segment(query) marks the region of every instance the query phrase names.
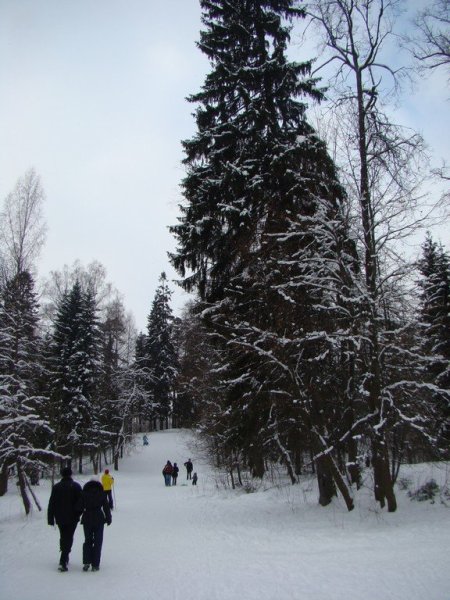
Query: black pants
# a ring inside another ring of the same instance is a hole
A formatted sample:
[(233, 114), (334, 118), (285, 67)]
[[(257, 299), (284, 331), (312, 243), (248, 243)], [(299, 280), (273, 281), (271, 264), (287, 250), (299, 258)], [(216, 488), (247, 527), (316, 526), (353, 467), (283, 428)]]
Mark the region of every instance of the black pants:
[(72, 549), (74, 533), (77, 526), (77, 522), (58, 525), (60, 533), (60, 565), (67, 565), (69, 559), (69, 555)]
[(102, 523), (99, 525), (89, 525), (83, 524), (85, 539), (83, 546), (83, 564), (89, 564), (95, 567), (99, 567), (100, 563), (101, 553), (103, 538), (104, 524)]
[(192, 471), (187, 471), (187, 480), (189, 480), (192, 478), (191, 474), (192, 476)]
[(113, 511), (113, 494), (112, 490), (107, 490), (109, 491), (105, 491), (105, 494), (111, 511), (112, 509)]

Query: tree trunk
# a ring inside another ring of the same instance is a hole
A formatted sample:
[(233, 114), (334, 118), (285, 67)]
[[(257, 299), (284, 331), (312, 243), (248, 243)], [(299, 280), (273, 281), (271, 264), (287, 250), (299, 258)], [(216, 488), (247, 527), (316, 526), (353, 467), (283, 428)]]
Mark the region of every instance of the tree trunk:
[(26, 483), (26, 479), (20, 463), (20, 459), (16, 462), (17, 467), (18, 479), (18, 483), (25, 511), (27, 515), (30, 513), (31, 508), (31, 504), (27, 494)]
[(373, 443), (373, 457), (372, 459), (374, 471), (374, 490), (375, 498), (379, 503), (383, 509), (387, 500), (388, 512), (395, 512), (397, 508), (397, 504), (389, 468), (389, 458), (384, 440), (379, 439), (375, 439)]
[(27, 487), (31, 494), (34, 501), (39, 511), (42, 511), (42, 508), (30, 484), (25, 475), (25, 480)]
[(319, 488), (319, 503), (323, 506), (328, 505), (332, 500), (333, 496), (337, 496), (336, 489), (336, 485), (344, 500), (348, 510), (351, 511), (354, 507), (353, 499), (343, 478), (336, 465), (330, 452), (327, 452), (323, 442), (320, 440), (321, 452), (315, 460), (317, 477)]
[(98, 453), (94, 451), (92, 454), (91, 460), (92, 462), (94, 474), (97, 475), (99, 471), (99, 463), (100, 453)]
[(337, 495), (332, 475), (329, 469), (329, 465), (326, 460), (326, 455), (321, 455), (316, 460), (316, 469), (319, 491), (319, 504), (322, 506), (326, 506), (331, 503), (333, 497)]
[(295, 471), (296, 476), (300, 476), (302, 473), (302, 453), (300, 449), (296, 449), (294, 453), (294, 457)]
[(236, 461), (237, 476), (238, 476), (239, 485), (242, 487), (243, 485), (241, 474), (241, 471), (239, 461)]
[(230, 468), (229, 472), (231, 480), (232, 488), (234, 491), (236, 487), (234, 479), (233, 470), (234, 469)]
[(354, 506), (353, 498), (352, 498), (345, 482), (334, 461), (331, 454), (327, 454), (325, 458), (327, 465), (328, 470), (331, 474), (335, 483), (344, 499), (348, 510), (349, 511), (353, 510)]
[(40, 475), (40, 471), (38, 466), (33, 466), (30, 470), (30, 484), (36, 486), (40, 485), (39, 484)]
[(348, 457), (348, 463), (347, 468), (350, 476), (350, 480), (352, 484), (356, 484), (357, 489), (359, 490), (361, 486), (361, 472), (360, 467), (357, 460), (358, 452), (358, 445), (356, 440), (351, 436), (347, 445)]
[(0, 497), (5, 495), (7, 492), (8, 488), (8, 484), (9, 468), (6, 463), (4, 463), (0, 471)]

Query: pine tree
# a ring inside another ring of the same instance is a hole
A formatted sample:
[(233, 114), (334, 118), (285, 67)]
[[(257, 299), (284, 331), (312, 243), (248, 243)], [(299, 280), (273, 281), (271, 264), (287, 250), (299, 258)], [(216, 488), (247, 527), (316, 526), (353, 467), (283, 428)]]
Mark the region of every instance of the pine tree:
[(197, 136), (184, 143), (188, 172), (183, 184), (185, 200), (179, 224), (171, 228), (180, 244), (171, 261), (184, 278), (182, 285), (188, 290), (196, 290), (204, 304), (205, 321), (216, 346), (219, 362), (214, 369), (221, 374), (217, 395), (225, 401), (213, 431), (228, 456), (241, 453), (255, 476), (264, 474), (264, 459), (268, 452), (281, 458), (295, 482), (295, 466), (288, 440), (306, 434), (312, 436), (318, 465), (325, 464), (328, 480), (338, 483), (351, 509), (352, 502), (330, 452), (332, 445), (326, 435), (331, 421), (322, 422), (326, 413), (333, 413), (340, 362), (351, 316), (349, 308), (356, 252), (348, 234), (343, 205), (345, 198), (325, 147), (305, 118), (306, 105), (300, 98), (320, 99), (321, 94), (309, 76), (310, 63), (291, 63), (285, 56), (290, 33), (286, 20), (305, 15), (295, 0), (249, 1), (202, 1), (204, 30), (198, 45), (213, 65), (201, 92), (189, 98), (200, 105), (196, 110)]
[[(170, 228), (179, 241), (178, 251), (170, 258), (183, 277), (189, 269), (192, 273), (182, 281), (186, 290), (197, 289), (202, 299), (213, 300), (221, 297), (241, 254), (246, 252), (255, 239), (273, 190), (283, 177), (287, 157), (295, 162), (295, 153), (312, 132), (304, 119), (305, 104), (295, 99), (301, 95), (322, 96), (310, 79), (298, 80), (310, 71), (310, 63), (289, 63), (284, 55), (289, 37), (289, 29), (281, 24), (281, 17), (290, 18), (304, 14), (293, 0), (248, 2), (215, 0), (201, 3), (205, 28), (201, 33), (199, 48), (209, 59), (213, 67), (205, 82), (202, 91), (190, 97), (190, 101), (199, 104), (196, 111), (197, 135), (183, 143), (188, 174), (183, 183), (186, 205), (181, 207), (180, 224)], [(311, 139), (311, 148), (317, 140)]]
[(449, 399), (450, 381), (450, 257), (443, 247), (432, 240), (429, 233), (422, 248), (423, 253), (418, 265), (422, 278), (419, 284), (422, 291), (420, 319), (423, 326), (422, 334), (424, 351), (430, 358), (428, 369), (428, 375), (435, 387), (442, 389), (433, 393), (433, 403), (437, 406), (439, 436), (438, 441), (439, 447), (447, 453), (450, 442), (450, 403)]
[(148, 369), (152, 400), (154, 404), (156, 416), (160, 422), (160, 428), (168, 427), (169, 418), (171, 414), (175, 389), (175, 382), (178, 368), (176, 351), (174, 347), (172, 330), (173, 318), (172, 310), (170, 306), (171, 295), (165, 273), (161, 273), (160, 283), (156, 291), (148, 319), (147, 333), (145, 349), (145, 365)]
[(141, 428), (146, 423), (146, 428), (152, 428), (155, 420), (155, 415), (153, 397), (153, 379), (147, 358), (147, 336), (143, 333), (139, 333), (136, 339), (135, 348), (135, 358), (133, 366), (134, 380), (137, 388), (141, 390), (141, 400), (138, 411), (140, 424)]
[(16, 466), (21, 494), (26, 512), (30, 511), (30, 503), (27, 492), (29, 488), (28, 477), (34, 479), (38, 470), (44, 465), (43, 460), (52, 455), (48, 450), (49, 441), (53, 432), (44, 416), (44, 408), (47, 399), (39, 394), (37, 386), (42, 367), (40, 360), (40, 346), (38, 334), (38, 306), (34, 289), (34, 282), (29, 272), (22, 271), (7, 283), (2, 293), (0, 309), (0, 467), (2, 473), (1, 495), (6, 492), (7, 473), (10, 466)]
[(52, 388), (52, 394), (54, 405), (54, 422), (57, 433), (56, 442), (58, 449), (74, 458), (77, 453), (81, 465), (83, 448), (87, 448), (91, 443), (93, 432), (96, 428), (96, 421), (93, 407), (93, 403), (98, 383), (98, 364), (99, 338), (94, 295), (88, 291), (83, 293), (78, 280), (71, 290), (63, 296), (56, 318), (53, 336), (54, 376)]

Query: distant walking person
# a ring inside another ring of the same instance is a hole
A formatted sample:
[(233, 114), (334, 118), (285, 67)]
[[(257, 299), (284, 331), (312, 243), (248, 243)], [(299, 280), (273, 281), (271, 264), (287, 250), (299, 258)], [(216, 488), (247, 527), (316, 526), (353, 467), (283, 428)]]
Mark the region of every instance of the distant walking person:
[(113, 494), (112, 490), (114, 483), (114, 478), (110, 474), (108, 469), (105, 469), (104, 473), (101, 478), (101, 482), (103, 487), (103, 489), (107, 498), (110, 510), (113, 510)]
[(176, 485), (177, 481), (178, 473), (179, 473), (179, 469), (176, 462), (175, 462), (172, 469), (172, 485)]
[(171, 463), (172, 462), (168, 461), (167, 462), (163, 469), (162, 473), (164, 477), (166, 487), (171, 485), (171, 480), (173, 468)]
[(112, 521), (110, 508), (101, 483), (95, 480), (91, 480), (84, 485), (81, 498), (80, 506), (83, 510), (81, 521), (84, 530), (85, 540), (83, 547), (83, 571), (88, 571), (91, 565), (92, 571), (98, 571), (100, 566), (101, 553), (103, 540), (104, 524), (110, 525)]
[(72, 472), (70, 468), (66, 467), (61, 470), (62, 479), (53, 486), (48, 505), (48, 524), (53, 527), (56, 520), (60, 533), (60, 553), (59, 570), (64, 572), (68, 570), (69, 555), (72, 548), (74, 534), (76, 529), (81, 512), (79, 505), (82, 492), (80, 485), (72, 479)]
[(187, 462), (184, 463), (185, 468), (186, 466), (187, 476), (187, 480), (189, 480), (192, 478), (193, 464), (190, 458), (189, 458)]
[(149, 445), (149, 443), (147, 435), (143, 435), (143, 445), (145, 446)]
[(196, 472), (194, 472), (192, 479), (192, 485), (197, 485), (197, 483), (198, 477)]

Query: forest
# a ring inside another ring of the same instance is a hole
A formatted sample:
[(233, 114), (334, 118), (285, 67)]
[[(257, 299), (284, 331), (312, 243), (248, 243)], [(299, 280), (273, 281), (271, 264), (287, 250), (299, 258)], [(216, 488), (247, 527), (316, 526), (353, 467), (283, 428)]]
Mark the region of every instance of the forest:
[[(43, 476), (54, 476), (65, 463), (82, 473), (88, 463), (96, 473), (111, 462), (117, 470), (125, 448), (136, 432), (183, 427), (196, 429), (213, 463), (228, 474), (232, 489), (242, 487), (244, 477), (268, 478), (271, 464), (281, 464), (293, 486), (305, 472), (317, 476), (320, 505), (327, 506), (338, 493), (352, 511), (365, 471), (372, 472), (374, 499), (390, 513), (397, 509), (395, 486), (403, 463), (450, 460), (450, 255), (431, 230), (448, 216), (448, 166), (431, 167), (423, 137), (395, 120), (393, 107), (408, 80), (436, 69), (450, 68), (449, 0), (438, 0), (416, 16), (414, 35), (409, 37), (396, 30), (399, 0), (313, 0), (306, 5), (296, 0), (201, 0), (202, 26), (198, 46), (211, 65), (202, 87), (187, 99), (194, 107), (195, 135), (183, 141), (184, 173), (178, 223), (169, 225), (178, 247), (167, 258), (180, 277), (177, 283), (192, 296), (180, 316), (172, 313), (170, 283), (163, 271), (148, 315), (146, 332), (139, 332), (100, 263), (66, 265), (43, 281), (36, 280), (39, 252), (45, 242), (44, 190), (36, 170), (27, 171), (4, 201), (0, 222), (0, 496), (6, 494), (10, 483), (17, 480), (26, 512), (30, 511), (34, 485)], [(308, 60), (293, 61), (292, 31), (299, 31), (318, 48)], [(431, 177), (442, 185), (443, 193), (424, 195)], [(419, 238), (421, 253), (414, 257), (404, 249)], [(410, 58), (410, 64), (398, 64), (398, 42)]]

